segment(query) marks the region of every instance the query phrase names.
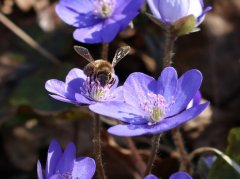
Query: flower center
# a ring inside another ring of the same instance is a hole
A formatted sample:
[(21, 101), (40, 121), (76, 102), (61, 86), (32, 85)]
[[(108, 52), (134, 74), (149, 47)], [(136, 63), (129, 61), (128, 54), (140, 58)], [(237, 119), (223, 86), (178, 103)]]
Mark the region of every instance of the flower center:
[(113, 8), (115, 4), (115, 0), (97, 0), (95, 3), (95, 11), (94, 9), (95, 14), (99, 15), (102, 18), (106, 18), (110, 16), (112, 14)]
[(147, 116), (148, 116), (148, 121), (149, 119), (148, 125), (152, 125), (162, 120), (164, 117), (168, 109), (168, 106), (165, 99), (162, 95), (152, 93), (148, 93), (148, 99), (145, 99), (143, 103), (141, 104), (141, 108), (145, 111)]
[(84, 87), (81, 89), (82, 95), (83, 95), (89, 99), (91, 100), (98, 101), (103, 101), (110, 97), (110, 89), (112, 85), (108, 84), (103, 87), (100, 83), (92, 80), (91, 81), (89, 76), (84, 83)]

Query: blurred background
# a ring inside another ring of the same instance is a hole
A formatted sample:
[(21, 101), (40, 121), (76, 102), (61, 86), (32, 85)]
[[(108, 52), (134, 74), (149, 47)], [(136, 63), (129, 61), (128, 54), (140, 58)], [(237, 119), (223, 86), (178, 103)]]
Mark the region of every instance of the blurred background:
[[(52, 138), (57, 139), (64, 148), (69, 141), (74, 141), (78, 150), (78, 155), (82, 156), (86, 155), (93, 156), (92, 139), (92, 116), (86, 107), (81, 108), (51, 99), (44, 87), (46, 81), (53, 78), (63, 80), (70, 69), (76, 67), (81, 69), (88, 63), (73, 51), (73, 45), (81, 45), (88, 48), (94, 58), (99, 59), (102, 45), (94, 45), (82, 44), (72, 39), (73, 28), (63, 23), (55, 14), (54, 7), (57, 1), (51, 0), (0, 0), (0, 145), (0, 178), (8, 179), (28, 179), (37, 178), (36, 169), (36, 163), (39, 158), (43, 165), (46, 160), (47, 148)], [(188, 70), (194, 68), (199, 69), (203, 74), (204, 78), (201, 90), (204, 100), (209, 100), (212, 105), (196, 119), (185, 124), (182, 129), (183, 135), (187, 149), (190, 152), (199, 147), (210, 146), (227, 152), (235, 161), (240, 162), (240, 143), (234, 143), (235, 149), (239, 149), (232, 153), (225, 150), (229, 144), (227, 139), (229, 132), (232, 128), (240, 126), (239, 112), (240, 108), (240, 0), (209, 0), (204, 3), (213, 6), (213, 10), (208, 13), (201, 27), (201, 31), (179, 38), (176, 42), (173, 66), (178, 70), (179, 75)], [(162, 63), (164, 40), (164, 32), (142, 13), (134, 21), (134, 29), (130, 28), (119, 34), (115, 41), (110, 44), (109, 59), (111, 60), (117, 48), (126, 44), (132, 47), (131, 53), (116, 66), (116, 73), (119, 77), (121, 85), (130, 73), (138, 71), (157, 77), (162, 69)], [(109, 135), (103, 129), (103, 157), (107, 174), (111, 178), (137, 178), (137, 170), (127, 145), (127, 141), (123, 138), (117, 138)], [(152, 172), (167, 179), (171, 173), (178, 170), (177, 154), (169, 132), (163, 136), (157, 161)], [(231, 167), (219, 160), (210, 168), (200, 166), (200, 159), (195, 160), (195, 178), (216, 178), (216, 171), (222, 176), (234, 179), (240, 177)], [(149, 154), (149, 148), (151, 144), (150, 136), (133, 138), (136, 145), (140, 150), (141, 156), (147, 161)], [(240, 133), (236, 136), (236, 141), (240, 142)], [(106, 122), (103, 127), (110, 127)]]

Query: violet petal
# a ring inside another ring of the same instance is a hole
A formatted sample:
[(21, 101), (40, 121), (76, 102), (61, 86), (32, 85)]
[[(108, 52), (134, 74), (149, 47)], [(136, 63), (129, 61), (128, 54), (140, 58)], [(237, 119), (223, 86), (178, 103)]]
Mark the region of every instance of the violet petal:
[(57, 164), (60, 159), (62, 155), (62, 152), (61, 147), (57, 141), (53, 139), (51, 142), (50, 147), (49, 145), (48, 152), (46, 166), (46, 178), (50, 178), (55, 172), (55, 167), (56, 169)]
[(144, 113), (140, 110), (128, 104), (122, 102), (116, 101), (110, 101), (112, 102), (97, 103), (89, 106), (90, 110), (91, 110), (99, 114), (118, 119), (125, 122), (136, 124), (141, 124), (146, 123), (146, 119), (144, 117)]
[(94, 174), (96, 169), (96, 165), (94, 160), (92, 158), (86, 157), (81, 157), (74, 161), (74, 166), (72, 172), (72, 176), (73, 178), (86, 179), (90, 179), (92, 178)]
[(176, 92), (177, 93), (173, 96), (174, 98), (174, 103), (170, 106), (170, 110), (168, 114), (166, 115), (171, 116), (172, 116), (180, 112), (186, 108), (189, 103), (193, 98), (197, 91), (200, 87), (202, 80), (202, 75), (200, 71), (196, 70), (190, 70), (185, 73), (179, 78), (177, 87)]
[(56, 172), (60, 171), (58, 172), (61, 174), (68, 173), (72, 171), (75, 158), (76, 158), (76, 149), (74, 144), (73, 143), (69, 143), (66, 148), (56, 168)]
[(192, 119), (198, 115), (207, 107), (208, 103), (204, 103), (204, 104), (190, 108), (191, 109), (186, 110), (179, 114), (173, 117), (164, 119), (160, 122), (158, 124), (152, 125), (144, 124), (140, 125), (130, 124), (127, 125), (123, 124), (117, 125), (109, 128), (108, 131), (110, 133), (119, 136), (136, 136), (148, 134), (158, 134), (166, 131), (176, 127)]

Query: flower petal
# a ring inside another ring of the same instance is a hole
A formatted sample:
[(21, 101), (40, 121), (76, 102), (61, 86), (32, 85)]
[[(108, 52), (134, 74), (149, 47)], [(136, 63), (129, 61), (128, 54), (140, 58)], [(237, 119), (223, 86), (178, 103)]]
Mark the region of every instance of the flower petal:
[(59, 161), (62, 155), (62, 151), (60, 146), (58, 142), (56, 140), (52, 140), (50, 145), (48, 149), (48, 153), (46, 165), (46, 178), (50, 178), (54, 173), (55, 175), (55, 171), (57, 164)]
[[(69, 7), (72, 3), (73, 2), (75, 3), (75, 1), (70, 1), (72, 2), (67, 5), (67, 6), (62, 4), (62, 3), (57, 4), (55, 10), (59, 17), (66, 23), (75, 27), (86, 27), (91, 26), (95, 24), (100, 22), (102, 20), (96, 16), (92, 11), (84, 13), (84, 14), (77, 12), (76, 10)], [(86, 9), (84, 8), (79, 8), (82, 9)]]
[(65, 83), (61, 81), (54, 79), (50, 79), (52, 80), (48, 80), (45, 84), (45, 87), (48, 92), (56, 94), (60, 96), (65, 97), (66, 94), (65, 89)]
[(99, 32), (95, 32), (92, 34), (94, 38), (95, 34), (97, 37), (99, 33), (100, 34), (102, 41), (102, 42), (107, 43), (108, 43), (114, 40), (114, 39), (120, 31), (120, 27), (121, 23), (119, 22), (117, 22), (111, 19), (109, 19), (105, 21), (103, 27)]
[(208, 103), (204, 103), (204, 104), (197, 106), (191, 108), (173, 117), (169, 118), (163, 119), (163, 121), (155, 125), (150, 125), (152, 126), (145, 124), (139, 125), (129, 124), (131, 125), (126, 125), (122, 124), (114, 126), (115, 127), (110, 127), (108, 130), (109, 133), (119, 136), (136, 136), (150, 134), (158, 134), (167, 131), (180, 125), (194, 118), (202, 112), (208, 105)]
[(197, 19), (197, 25), (201, 24), (205, 17), (205, 15), (208, 11), (212, 10), (212, 7), (211, 6), (207, 6), (202, 12), (202, 13)]
[(139, 107), (141, 102), (142, 102), (149, 97), (146, 95), (151, 92), (155, 92), (157, 88), (157, 84), (154, 78), (139, 72), (135, 72), (135, 73), (130, 74), (128, 78), (126, 80), (123, 86), (123, 94), (126, 102), (131, 105), (134, 106)]
[(55, 99), (60, 101), (74, 104), (78, 104), (78, 102), (74, 99), (67, 99), (66, 97), (62, 97), (57, 95), (48, 95)]
[(111, 92), (111, 96), (112, 96), (114, 97), (108, 100), (110, 101), (111, 100), (116, 101), (120, 101), (124, 102), (123, 90), (123, 86), (118, 86), (120, 87), (116, 88), (112, 91)]
[(187, 15), (190, 5), (190, 1), (192, 0), (167, 0), (161, 1), (163, 0), (158, 0), (158, 7), (160, 14), (163, 19), (163, 21), (168, 22), (170, 23), (175, 21), (178, 20), (178, 19), (188, 15), (188, 13)]
[(177, 172), (171, 175), (169, 179), (192, 179), (192, 177), (188, 174), (185, 172), (179, 171), (181, 172)]
[(146, 123), (146, 118), (145, 120), (143, 112), (136, 108), (128, 104), (122, 102), (116, 101), (110, 101), (112, 102), (97, 103), (89, 106), (90, 110), (91, 110), (99, 114), (110, 117), (118, 119), (125, 122), (136, 124), (141, 124)]
[(158, 89), (157, 93), (163, 95), (166, 100), (169, 101), (170, 101), (172, 96), (176, 93), (177, 81), (177, 73), (175, 69), (171, 67), (167, 67), (166, 69), (165, 67), (161, 74), (159, 78), (158, 79)]
[(81, 105), (82, 104), (87, 104), (87, 105), (96, 103), (96, 101), (90, 100), (83, 96), (84, 95), (79, 94), (75, 94), (75, 96), (77, 103)]
[(43, 175), (42, 168), (40, 161), (38, 159), (37, 165), (37, 169), (38, 179), (44, 179)]
[(94, 174), (96, 169), (96, 165), (94, 160), (92, 158), (86, 157), (81, 157), (83, 158), (78, 158), (78, 159), (74, 161), (74, 166), (72, 172), (72, 176), (73, 178), (86, 179), (90, 179), (92, 178)]
[[(81, 79), (83, 81), (80, 81), (80, 84), (84, 83), (82, 82), (85, 81), (87, 77), (86, 76), (83, 71), (83, 70), (76, 68), (72, 68), (74, 69), (70, 70), (66, 77), (66, 81), (64, 82), (69, 83), (73, 80), (77, 79)], [(83, 85), (79, 85), (81, 86)]]
[(59, 5), (64, 6), (68, 8), (77, 13), (84, 13), (82, 14), (90, 12), (94, 10), (93, 1), (94, 0), (60, 0)]
[[(97, 24), (96, 25), (84, 28), (79, 28), (74, 31), (73, 36), (75, 40), (85, 43), (89, 43), (91, 44), (104, 42), (102, 40), (102, 37), (100, 33), (98, 32), (102, 30), (103, 26), (103, 24), (101, 23)], [(93, 37), (93, 35), (94, 31), (95, 33)]]
[(68, 144), (64, 152), (64, 153), (61, 158), (56, 168), (56, 172), (59, 172), (61, 174), (68, 173), (72, 171), (74, 163), (74, 161), (76, 157), (76, 150), (75, 146), (72, 142)]
[(154, 175), (151, 174), (145, 177), (143, 178), (146, 179), (159, 179)]
[(179, 78), (177, 87), (176, 92), (176, 93), (174, 96), (174, 103), (170, 106), (170, 110), (167, 116), (172, 116), (180, 112), (186, 108), (189, 103), (193, 98), (200, 87), (202, 80), (202, 75), (200, 71), (196, 70), (190, 70), (185, 73)]
[(190, 6), (187, 14), (190, 15), (191, 15), (191, 14), (195, 16), (195, 18), (197, 18), (202, 14), (203, 8), (200, 0), (191, 0), (190, 2)]
[(159, 8), (158, 10), (159, 4), (158, 6), (159, 0), (147, 0), (148, 5), (153, 15), (157, 18), (161, 20), (163, 20), (159, 12)]
[(77, 93), (81, 93), (81, 87), (83, 87), (84, 82), (86, 79), (87, 78), (83, 71), (79, 69), (75, 68), (71, 70), (66, 77), (66, 87), (67, 95), (65, 95), (69, 98), (75, 99), (73, 98), (75, 98), (75, 94)]

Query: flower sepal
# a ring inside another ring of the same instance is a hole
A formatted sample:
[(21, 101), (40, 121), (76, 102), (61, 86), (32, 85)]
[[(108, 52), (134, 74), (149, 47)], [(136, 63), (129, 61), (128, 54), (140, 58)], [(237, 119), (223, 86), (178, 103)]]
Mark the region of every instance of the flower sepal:
[(174, 34), (175, 36), (179, 36), (186, 35), (190, 33), (196, 32), (200, 30), (199, 28), (196, 28), (197, 21), (195, 17), (193, 15), (190, 15), (183, 17), (179, 19), (172, 23), (170, 29), (170, 33)]
[(170, 25), (166, 24), (156, 17), (149, 13), (145, 13), (146, 16), (153, 22), (161, 28), (166, 31), (168, 31), (170, 27)]

